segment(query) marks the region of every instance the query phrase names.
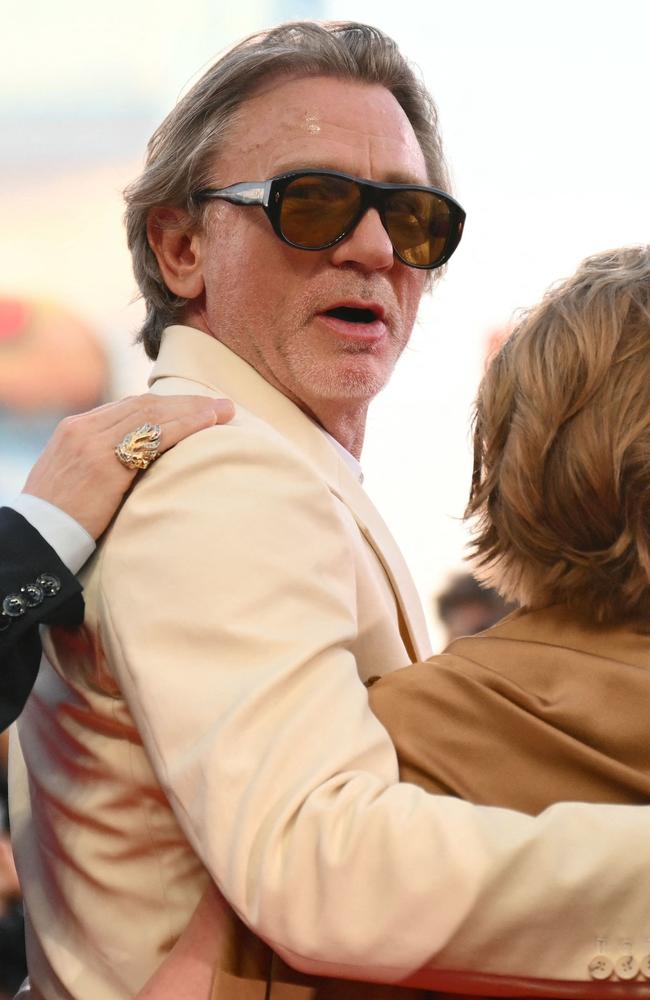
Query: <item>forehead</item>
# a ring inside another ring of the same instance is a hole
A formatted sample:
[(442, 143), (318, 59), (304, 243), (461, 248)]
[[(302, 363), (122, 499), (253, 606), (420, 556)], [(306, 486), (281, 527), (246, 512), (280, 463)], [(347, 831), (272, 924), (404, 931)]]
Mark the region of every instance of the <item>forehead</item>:
[(224, 144), (217, 166), (220, 184), (228, 184), (243, 180), (261, 180), (295, 167), (327, 167), (375, 180), (400, 180), (427, 183), (427, 173), (423, 154), (410, 122), (394, 96), (383, 86), (327, 77), (276, 79), (260, 89), (243, 104)]

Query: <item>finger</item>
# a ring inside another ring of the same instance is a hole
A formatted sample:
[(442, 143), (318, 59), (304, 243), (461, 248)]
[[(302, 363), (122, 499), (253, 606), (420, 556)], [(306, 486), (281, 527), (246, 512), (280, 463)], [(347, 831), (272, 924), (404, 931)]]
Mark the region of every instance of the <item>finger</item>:
[(121, 428), (126, 421), (132, 430), (144, 423), (161, 423), (165, 420), (180, 416), (203, 406), (203, 401), (210, 398), (191, 395), (183, 395), (161, 396), (150, 392), (136, 396), (130, 396), (123, 399), (105, 404), (92, 410), (69, 417), (66, 422), (74, 427), (80, 425), (88, 432), (96, 434), (110, 431), (115, 428)]
[(236, 410), (232, 400), (225, 398), (218, 399), (213, 399), (212, 402), (214, 406), (216, 417), (216, 423), (221, 424), (230, 422), (234, 418)]
[(224, 399), (215, 399), (211, 396), (195, 395), (185, 395), (163, 396), (152, 393), (142, 397), (142, 410), (141, 415), (146, 421), (163, 425), (176, 419), (192, 418), (197, 417), (216, 423), (228, 422), (234, 414), (234, 408), (230, 400)]
[(229, 400), (220, 400), (205, 396), (187, 395), (162, 396), (154, 394), (145, 394), (137, 397), (131, 397), (83, 415), (88, 424), (84, 424), (84, 428), (97, 436), (107, 437), (116, 444), (126, 435), (146, 423), (157, 424), (163, 427), (175, 420), (180, 419), (198, 420), (197, 429), (216, 423), (224, 423), (231, 419), (235, 411)]
[(125, 419), (133, 418), (135, 420), (146, 404), (145, 401), (151, 398), (151, 393), (142, 395), (126, 397), (120, 400), (109, 402), (87, 411), (69, 416), (64, 422), (74, 428), (81, 426), (86, 431), (92, 433), (98, 433), (108, 430), (119, 424)]
[(210, 400), (212, 406), (203, 410), (198, 409), (167, 421), (161, 424), (161, 440), (158, 450), (162, 453), (196, 431), (218, 424), (228, 423), (234, 417), (235, 409), (233, 403), (225, 398), (218, 400)]

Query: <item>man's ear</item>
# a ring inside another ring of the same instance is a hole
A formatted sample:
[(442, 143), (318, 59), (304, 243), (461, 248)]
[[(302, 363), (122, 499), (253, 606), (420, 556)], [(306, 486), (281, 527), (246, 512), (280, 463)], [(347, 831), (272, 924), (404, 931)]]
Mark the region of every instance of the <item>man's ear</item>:
[(201, 239), (195, 228), (191, 226), (186, 213), (180, 209), (162, 206), (151, 209), (147, 222), (147, 234), (149, 243), (156, 257), (164, 281), (169, 290), (178, 296), (190, 300), (195, 299), (204, 292), (204, 284), (202, 270)]

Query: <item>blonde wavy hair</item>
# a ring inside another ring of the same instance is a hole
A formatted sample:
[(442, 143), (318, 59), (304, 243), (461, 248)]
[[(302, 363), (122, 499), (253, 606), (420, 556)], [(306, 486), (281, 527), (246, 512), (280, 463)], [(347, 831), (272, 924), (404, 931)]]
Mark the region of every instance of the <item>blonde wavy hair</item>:
[(650, 245), (609, 251), (584, 260), (575, 275), (548, 291), (541, 303), (524, 315), (491, 363), (479, 388), (474, 417), (474, 472), (466, 517), (475, 519), (471, 545), (480, 578), (496, 587), (505, 598), (531, 608), (563, 603), (579, 618), (601, 624), (632, 623), (650, 631)]

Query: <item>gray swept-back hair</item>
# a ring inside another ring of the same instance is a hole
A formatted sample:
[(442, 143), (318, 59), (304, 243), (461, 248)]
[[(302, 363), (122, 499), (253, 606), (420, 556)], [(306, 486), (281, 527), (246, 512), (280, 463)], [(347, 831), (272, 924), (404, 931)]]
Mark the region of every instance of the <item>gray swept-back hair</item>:
[(409, 120), (423, 152), (431, 185), (448, 190), (449, 184), (438, 128), (437, 109), (423, 82), (392, 39), (375, 27), (353, 22), (291, 22), (248, 37), (221, 57), (176, 105), (150, 139), (144, 171), (125, 189), (127, 238), (137, 282), (146, 305), (146, 318), (138, 336), (150, 358), (157, 356), (164, 327), (179, 320), (186, 301), (167, 289), (147, 237), (147, 219), (152, 208), (164, 205), (185, 210), (191, 225), (200, 226), (206, 206), (194, 204), (192, 194), (212, 181), (215, 162), (239, 107), (261, 83), (277, 75), (322, 75), (384, 86), (398, 101)]

